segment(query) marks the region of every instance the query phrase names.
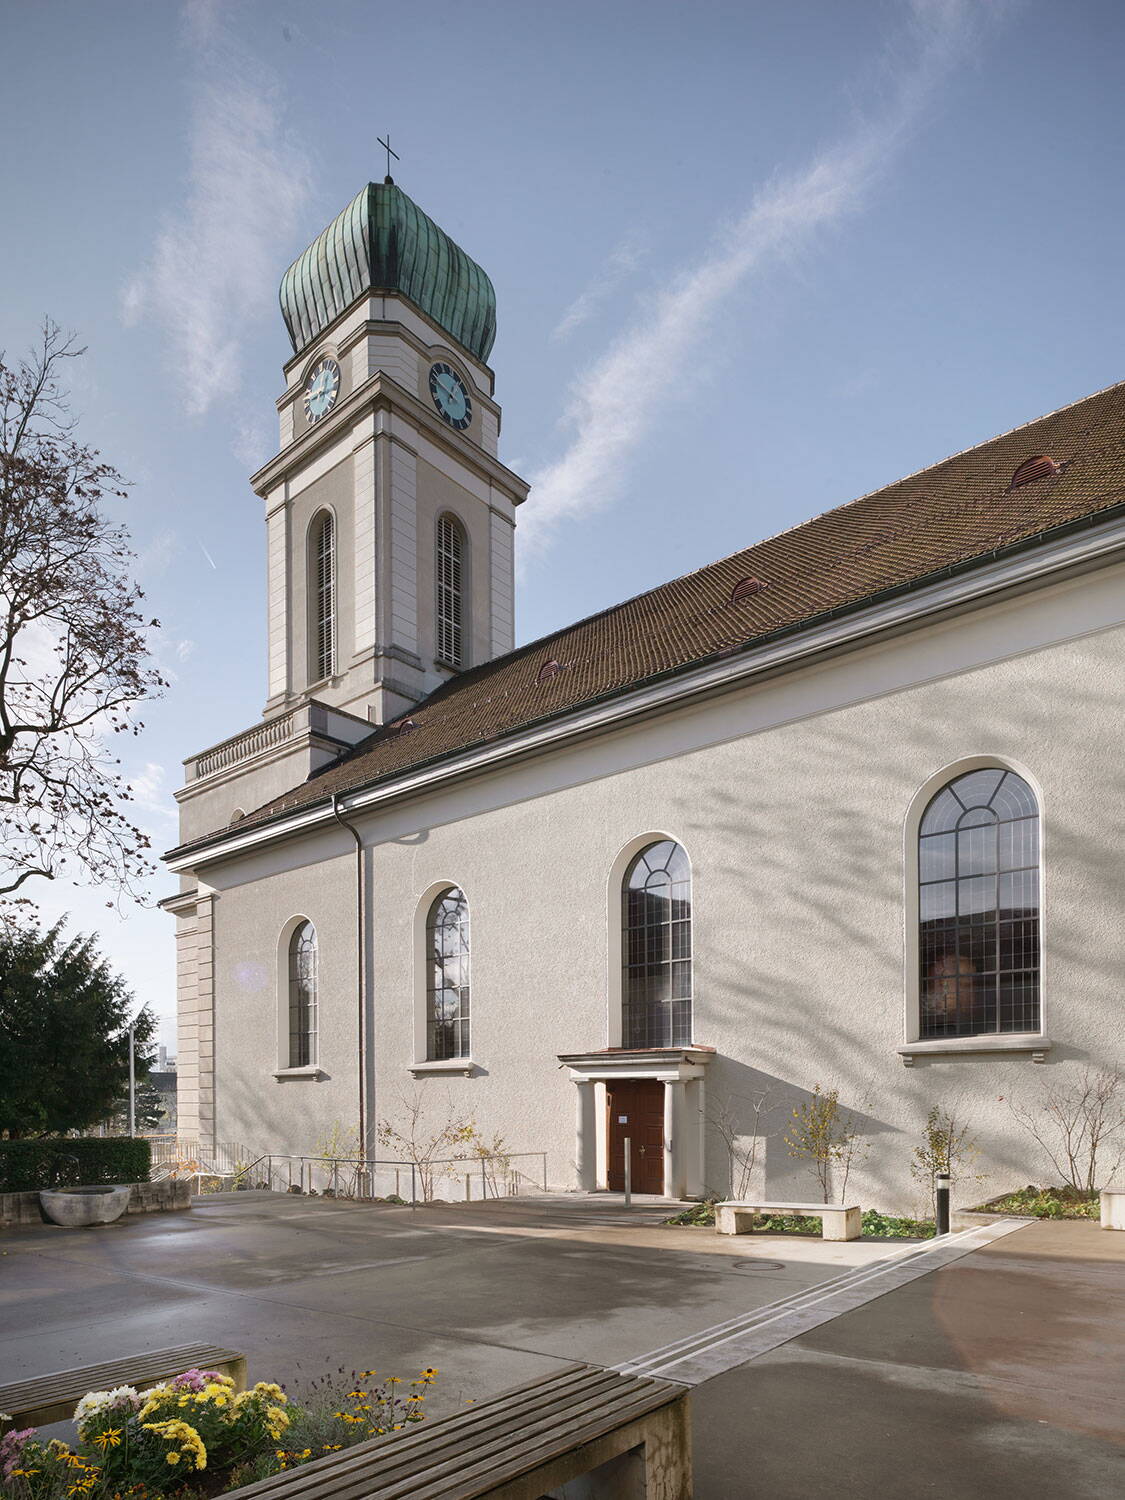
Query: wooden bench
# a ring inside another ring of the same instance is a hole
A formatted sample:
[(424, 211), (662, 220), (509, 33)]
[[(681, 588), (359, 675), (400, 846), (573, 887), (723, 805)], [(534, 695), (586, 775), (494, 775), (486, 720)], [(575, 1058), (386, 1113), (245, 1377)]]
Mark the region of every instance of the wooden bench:
[(245, 1500), (423, 1500), (540, 1500), (585, 1475), (580, 1491), (584, 1500), (692, 1500), (688, 1392), (683, 1386), (652, 1378), (628, 1376), (594, 1366), (575, 1364), (441, 1420), (412, 1425), (398, 1433), (369, 1441), (227, 1493)]
[(193, 1368), (212, 1370), (230, 1375), (238, 1389), (244, 1389), (246, 1377), (246, 1358), (236, 1351), (204, 1344), (188, 1344), (0, 1386), (0, 1437), (10, 1429), (41, 1426), (70, 1418), (82, 1397), (92, 1390), (108, 1390), (127, 1383), (142, 1390)]
[(754, 1215), (771, 1214), (801, 1217), (820, 1217), (822, 1221), (822, 1238), (829, 1241), (855, 1240), (861, 1236), (862, 1209), (855, 1205), (783, 1203), (746, 1200), (732, 1200), (718, 1203), (715, 1209), (715, 1226), (718, 1233), (732, 1235), (751, 1231)]

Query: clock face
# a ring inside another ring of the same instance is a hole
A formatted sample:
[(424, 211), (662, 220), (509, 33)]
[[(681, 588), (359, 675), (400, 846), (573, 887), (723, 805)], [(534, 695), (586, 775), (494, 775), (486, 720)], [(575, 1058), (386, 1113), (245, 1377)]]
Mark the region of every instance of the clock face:
[(434, 403), (441, 416), (454, 427), (463, 430), (469, 426), (472, 414), (472, 405), (467, 388), (457, 373), (448, 364), (439, 362), (433, 365), (429, 373), (429, 388)]
[(311, 371), (305, 385), (304, 404), (306, 415), (310, 423), (317, 421), (327, 414), (335, 404), (339, 392), (340, 378), (339, 366), (333, 359), (325, 357)]

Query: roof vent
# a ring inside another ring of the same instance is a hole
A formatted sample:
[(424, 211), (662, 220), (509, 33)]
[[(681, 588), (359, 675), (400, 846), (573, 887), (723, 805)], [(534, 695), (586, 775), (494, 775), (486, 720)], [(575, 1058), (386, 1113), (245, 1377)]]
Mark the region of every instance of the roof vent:
[(730, 598), (730, 604), (737, 604), (764, 591), (768, 586), (767, 582), (755, 577), (744, 577), (734, 586)]
[(414, 721), (410, 718), (406, 718), (391, 725), (391, 730), (397, 734), (403, 734), (411, 732), (417, 727)]
[(1055, 475), (1061, 471), (1062, 465), (1047, 455), (1038, 455), (1024, 461), (1013, 474), (1009, 488), (1013, 490), (1043, 478)]
[(563, 665), (553, 658), (546, 662), (541, 666), (537, 675), (537, 682), (541, 684), (549, 680), (564, 670)]

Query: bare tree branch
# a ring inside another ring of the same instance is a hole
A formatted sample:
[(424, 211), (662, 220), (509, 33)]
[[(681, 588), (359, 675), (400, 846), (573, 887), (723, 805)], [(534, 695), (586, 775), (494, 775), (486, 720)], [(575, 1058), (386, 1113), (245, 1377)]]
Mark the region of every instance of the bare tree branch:
[(144, 855), (149, 841), (125, 814), (130, 792), (108, 748), (114, 734), (139, 732), (134, 710), (166, 685), (148, 656), (151, 622), (141, 614), (142, 593), (130, 576), (134, 559), (125, 529), (111, 523), (100, 508), (105, 500), (125, 497), (122, 477), (93, 450), (76, 442), (61, 378), (64, 363), (85, 353), (48, 320), (34, 355), (11, 367), (0, 353), (0, 897), (12, 897), (30, 878), (82, 878), (131, 894), (152, 868)]

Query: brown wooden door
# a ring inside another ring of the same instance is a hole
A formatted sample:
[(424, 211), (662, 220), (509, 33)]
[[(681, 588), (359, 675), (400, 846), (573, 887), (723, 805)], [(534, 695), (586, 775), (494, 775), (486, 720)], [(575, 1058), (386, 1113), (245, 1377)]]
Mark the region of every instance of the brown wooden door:
[(624, 1141), (627, 1136), (631, 1142), (631, 1185), (634, 1192), (659, 1195), (664, 1192), (663, 1175), (663, 1084), (653, 1080), (623, 1080), (608, 1085), (609, 1116), (607, 1184), (610, 1190), (624, 1191)]

